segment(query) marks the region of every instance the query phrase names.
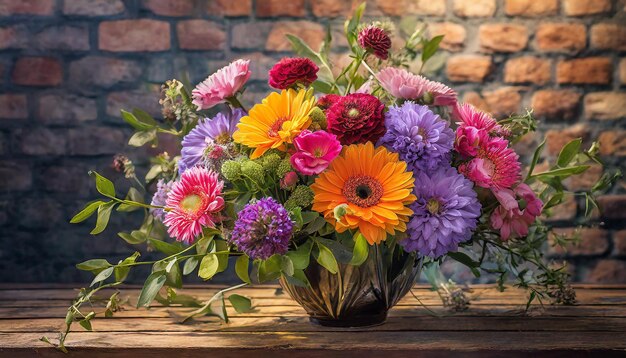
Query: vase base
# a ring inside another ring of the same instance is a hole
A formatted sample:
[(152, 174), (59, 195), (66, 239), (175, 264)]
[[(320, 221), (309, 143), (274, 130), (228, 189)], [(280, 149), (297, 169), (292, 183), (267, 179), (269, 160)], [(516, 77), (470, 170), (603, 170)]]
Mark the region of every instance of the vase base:
[(357, 316), (346, 318), (313, 317), (309, 317), (310, 322), (314, 324), (326, 327), (341, 327), (345, 328), (354, 327), (362, 327), (375, 326), (383, 324), (386, 320), (387, 316), (387, 312), (377, 314), (373, 315), (367, 315)]

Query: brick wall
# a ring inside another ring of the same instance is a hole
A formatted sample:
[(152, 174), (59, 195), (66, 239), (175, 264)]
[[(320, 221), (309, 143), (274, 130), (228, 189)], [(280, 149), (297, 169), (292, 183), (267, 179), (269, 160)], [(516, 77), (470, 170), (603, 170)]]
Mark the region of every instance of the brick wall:
[[(118, 117), (120, 108), (142, 107), (157, 116), (159, 84), (170, 77), (188, 78), (194, 84), (232, 59), (242, 57), (253, 59), (253, 74), (248, 103), (261, 97), (266, 90), (266, 72), (275, 60), (286, 54), (290, 47), (283, 37), (287, 33), (296, 33), (316, 48), (322, 40), (325, 23), (330, 23), (338, 39), (342, 28), (342, 17), (351, 12), (352, 0), (0, 0), (0, 281), (69, 281), (86, 280), (72, 267), (75, 262), (92, 257), (118, 258), (132, 250), (115, 237), (116, 227), (135, 222), (135, 217), (116, 219), (115, 226), (99, 237), (90, 237), (88, 225), (72, 226), (66, 221), (88, 199), (96, 195), (86, 172), (96, 168), (122, 185), (124, 180), (109, 168), (111, 155), (125, 150), (134, 160), (143, 152), (130, 150), (124, 144), (130, 133)], [(626, 27), (623, 0), (370, 0), (366, 14), (368, 18), (388, 17), (400, 26), (416, 19), (430, 24), (431, 34), (445, 34), (439, 79), (451, 82), (461, 93), (462, 98), (500, 117), (533, 106), (549, 139), (548, 154), (553, 156), (561, 144), (574, 137), (603, 140), (602, 153), (609, 164), (622, 166), (626, 150)], [(566, 253), (550, 249), (550, 255), (571, 260), (576, 280), (596, 282), (626, 282), (626, 197), (623, 184), (612, 194), (600, 198), (606, 212), (598, 219), (604, 226), (582, 230), (582, 245)], [(580, 203), (573, 199), (554, 217), (566, 232), (580, 213)], [(571, 189), (582, 188), (601, 174), (597, 167), (582, 179), (568, 183)], [(339, 40), (334, 62), (345, 62), (345, 41)], [(518, 150), (523, 153), (542, 136), (538, 135), (519, 145)]]

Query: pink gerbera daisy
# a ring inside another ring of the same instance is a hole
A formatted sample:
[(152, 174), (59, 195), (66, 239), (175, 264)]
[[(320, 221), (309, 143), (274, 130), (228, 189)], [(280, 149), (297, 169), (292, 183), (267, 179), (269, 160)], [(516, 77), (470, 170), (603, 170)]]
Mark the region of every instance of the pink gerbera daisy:
[(197, 106), (199, 110), (209, 109), (220, 103), (225, 102), (229, 97), (233, 97), (240, 90), (250, 77), (249, 65), (250, 61), (248, 60), (239, 59), (222, 68), (202, 82), (192, 91), (193, 103)]
[(508, 148), (508, 141), (501, 138), (492, 138), (479, 149), (476, 157), (465, 163), (459, 165), (459, 171), (472, 181), (478, 186), (485, 188), (495, 189), (510, 188), (520, 180), (520, 164), (518, 160), (518, 155), (510, 148)]
[(166, 202), (167, 213), (163, 222), (168, 228), (169, 235), (177, 240), (190, 244), (201, 234), (203, 227), (215, 227), (215, 223), (219, 220), (217, 214), (224, 206), (224, 199), (220, 196), (224, 183), (218, 179), (218, 174), (201, 167), (193, 167), (182, 174), (180, 180), (174, 184), (168, 194)]
[(458, 124), (463, 127), (473, 127), (479, 130), (484, 130), (489, 132), (495, 129), (498, 125), (495, 119), (494, 119), (488, 114), (477, 109), (473, 105), (466, 103), (459, 103), (456, 107), (454, 111), (454, 116), (459, 120)]

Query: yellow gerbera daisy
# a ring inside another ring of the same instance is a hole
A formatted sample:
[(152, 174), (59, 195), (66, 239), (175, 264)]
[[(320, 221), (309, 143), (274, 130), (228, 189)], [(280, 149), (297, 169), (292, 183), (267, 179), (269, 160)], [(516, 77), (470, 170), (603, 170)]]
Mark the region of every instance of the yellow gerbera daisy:
[(262, 103), (254, 105), (250, 110), (248, 115), (241, 118), (238, 129), (233, 135), (234, 141), (255, 149), (251, 155), (251, 159), (258, 158), (271, 148), (282, 150), (286, 149), (285, 143), (290, 143), (303, 130), (308, 128), (311, 123), (309, 115), (315, 104), (315, 98), (305, 90), (296, 91), (291, 88), (280, 93), (274, 92), (262, 100)]
[(413, 173), (406, 170), (406, 163), (398, 159), (398, 154), (390, 152), (384, 147), (374, 148), (373, 143), (346, 146), (341, 155), (332, 162), (327, 170), (320, 174), (311, 187), (315, 194), (312, 210), (322, 213), (327, 221), (334, 225), (337, 232), (341, 233), (348, 229), (358, 229), (371, 245), (386, 240), (386, 234), (394, 235), (396, 230), (404, 232), (412, 210), (407, 207), (417, 199), (412, 193), (414, 182)]

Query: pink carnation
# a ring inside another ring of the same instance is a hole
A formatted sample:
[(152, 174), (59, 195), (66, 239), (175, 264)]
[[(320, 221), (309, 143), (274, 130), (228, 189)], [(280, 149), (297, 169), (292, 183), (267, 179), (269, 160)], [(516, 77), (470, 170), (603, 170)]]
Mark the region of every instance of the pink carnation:
[[(542, 201), (538, 198), (528, 185), (521, 183), (513, 190), (509, 189), (494, 191), (498, 200), (501, 204), (494, 211), (491, 216), (490, 221), (493, 228), (500, 231), (501, 240), (506, 240), (512, 237), (523, 237), (528, 235), (528, 228), (541, 213), (543, 205)], [(518, 199), (524, 204), (518, 204)]]
[(473, 157), (477, 155), (480, 147), (490, 138), (486, 131), (477, 129), (477, 128), (469, 126), (459, 126), (456, 131), (455, 150), (461, 155), (469, 157)]
[(459, 172), (463, 173), (467, 178), (471, 180), (478, 186), (486, 188), (495, 189), (510, 188), (520, 180), (520, 164), (518, 160), (518, 155), (510, 148), (508, 148), (508, 141), (497, 137), (495, 138), (490, 138), (489, 141), (480, 147), (476, 156), (468, 162), (464, 163), (459, 166)]
[(321, 130), (314, 132), (306, 130), (299, 134), (294, 140), (294, 144), (296, 148), (296, 153), (291, 156), (291, 162), (294, 168), (299, 172), (305, 175), (315, 175), (319, 174), (326, 169), (332, 160), (338, 156), (341, 151), (342, 147), (336, 136)]
[(209, 109), (220, 103), (225, 102), (228, 98), (236, 95), (247, 81), (252, 73), (249, 70), (249, 60), (239, 59), (222, 68), (202, 82), (192, 91), (193, 103), (197, 106), (199, 110)]
[(215, 227), (215, 223), (219, 220), (217, 214), (225, 206), (221, 193), (224, 183), (218, 179), (218, 174), (201, 167), (193, 167), (182, 174), (179, 181), (174, 183), (167, 195), (166, 205), (167, 211), (163, 222), (168, 228), (168, 234), (175, 239), (190, 244), (202, 233), (202, 227)]
[(431, 97), (431, 101), (426, 101), (426, 97), (423, 101), (427, 104), (431, 104), (435, 106), (455, 106), (457, 103), (457, 96), (456, 92), (447, 86), (439, 82), (427, 80), (425, 87), (425, 96)]
[(382, 87), (394, 97), (402, 99), (416, 99), (422, 96), (425, 90), (426, 83), (428, 80), (420, 76), (411, 73), (403, 69), (388, 67), (379, 71), (376, 77)]

